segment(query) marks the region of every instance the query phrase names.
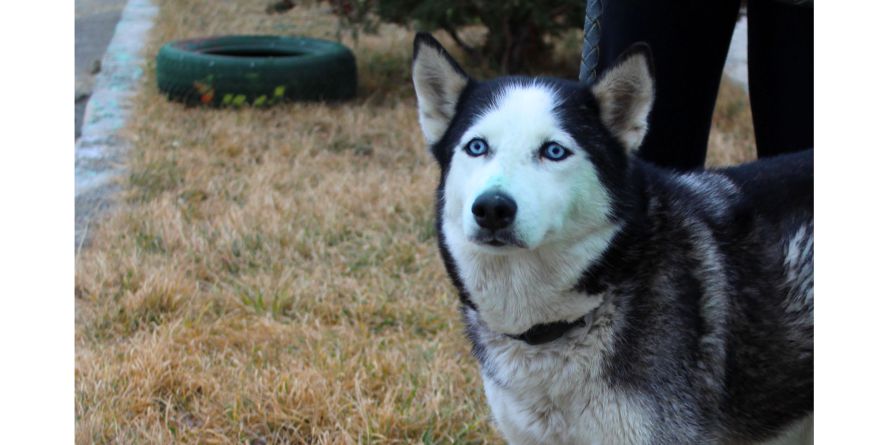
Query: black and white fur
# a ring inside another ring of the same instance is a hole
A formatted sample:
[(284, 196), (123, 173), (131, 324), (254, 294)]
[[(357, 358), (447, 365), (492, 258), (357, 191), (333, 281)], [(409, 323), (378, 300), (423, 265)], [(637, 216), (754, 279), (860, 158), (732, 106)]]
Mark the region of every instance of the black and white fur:
[[(481, 367), (486, 394), (498, 429), (513, 444), (708, 444), (811, 443), (813, 399), (813, 160), (812, 150), (720, 170), (679, 174), (647, 164), (630, 153), (643, 139), (654, 94), (651, 61), (645, 46), (632, 48), (592, 86), (554, 78), (505, 77), (482, 82), (470, 78), (429, 34), (416, 35), (413, 72), (422, 131), (442, 171), (437, 194), (437, 226), (441, 253), (450, 276), (460, 294), (466, 329)], [(492, 191), (511, 198), (517, 211), (507, 229), (480, 228), (471, 207), (481, 194)], [(519, 336), (536, 328), (571, 323), (552, 340), (532, 344)], [(573, 156), (555, 162), (538, 155), (549, 142), (566, 148)], [(489, 152), (481, 156), (469, 156), (465, 146), (477, 138), (487, 143)]]

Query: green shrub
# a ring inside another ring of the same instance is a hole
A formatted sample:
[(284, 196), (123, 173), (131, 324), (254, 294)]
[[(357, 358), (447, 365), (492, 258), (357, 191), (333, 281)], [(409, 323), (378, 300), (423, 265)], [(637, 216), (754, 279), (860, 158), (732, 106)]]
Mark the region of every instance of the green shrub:
[[(586, 0), (547, 1), (513, 0), (489, 1), (485, 0), (463, 0), (447, 1), (425, 0), (328, 0), (343, 24), (354, 32), (358, 29), (371, 31), (377, 28), (378, 21), (397, 23), (428, 31), (445, 30), (469, 55), (486, 60), (495, 68), (508, 73), (523, 71), (534, 64), (546, 61), (549, 47), (545, 42), (545, 36), (557, 37), (566, 30), (582, 27)], [(489, 30), (486, 39), (481, 47), (475, 48), (464, 42), (458, 32), (463, 26), (481, 24)]]

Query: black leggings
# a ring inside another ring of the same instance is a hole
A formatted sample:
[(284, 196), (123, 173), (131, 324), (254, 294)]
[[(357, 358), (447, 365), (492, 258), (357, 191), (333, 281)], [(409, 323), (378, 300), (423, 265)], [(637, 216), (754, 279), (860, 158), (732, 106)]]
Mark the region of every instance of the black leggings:
[[(640, 149), (640, 156), (656, 164), (681, 170), (702, 169), (705, 159), (712, 115), (723, 68), (741, 0), (608, 0), (603, 5), (601, 48), (601, 67), (604, 71), (633, 42), (644, 41), (651, 46), (655, 64), (656, 98), (651, 112), (649, 131)], [(758, 158), (813, 147), (813, 8), (769, 0), (748, 0), (748, 80)]]

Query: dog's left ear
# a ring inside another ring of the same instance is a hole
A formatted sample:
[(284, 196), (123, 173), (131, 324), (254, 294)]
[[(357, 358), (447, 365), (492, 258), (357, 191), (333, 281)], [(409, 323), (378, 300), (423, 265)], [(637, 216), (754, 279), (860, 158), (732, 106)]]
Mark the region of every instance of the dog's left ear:
[(648, 116), (653, 103), (654, 93), (653, 67), (650, 47), (644, 43), (637, 43), (621, 54), (612, 67), (605, 72), (590, 89), (599, 104), (602, 121), (610, 131), (629, 151), (638, 148), (646, 133), (648, 126)]
[(428, 33), (420, 32), (415, 37), (412, 70), (412, 76), (418, 102), (420, 124), (426, 140), (429, 144), (434, 144), (440, 140), (454, 117), (458, 100), (470, 79), (438, 41)]

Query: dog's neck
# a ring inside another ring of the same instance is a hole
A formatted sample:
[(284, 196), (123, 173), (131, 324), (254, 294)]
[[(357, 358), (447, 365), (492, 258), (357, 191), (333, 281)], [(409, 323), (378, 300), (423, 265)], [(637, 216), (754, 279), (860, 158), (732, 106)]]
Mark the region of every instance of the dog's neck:
[(520, 250), (502, 255), (490, 254), (477, 249), (468, 244), (447, 241), (465, 239), (456, 232), (459, 228), (443, 223), (443, 229), (447, 246), (457, 266), (461, 280), (484, 323), (494, 332), (516, 336), (524, 334), (534, 326), (565, 321), (573, 322), (589, 313), (602, 303), (602, 295), (590, 295), (575, 288), (586, 269), (600, 258), (618, 231), (619, 226), (614, 224), (596, 229), (582, 238), (543, 246), (533, 250)]

